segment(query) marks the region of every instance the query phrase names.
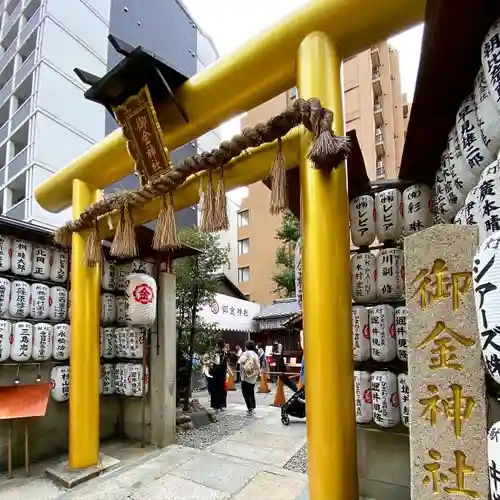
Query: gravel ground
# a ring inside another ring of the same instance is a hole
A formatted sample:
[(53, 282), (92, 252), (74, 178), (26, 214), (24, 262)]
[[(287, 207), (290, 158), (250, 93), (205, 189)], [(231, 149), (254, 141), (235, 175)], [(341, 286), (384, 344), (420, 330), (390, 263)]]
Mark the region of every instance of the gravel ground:
[(218, 421), (198, 429), (180, 433), (177, 436), (177, 443), (181, 445), (199, 449), (205, 449), (226, 437), (242, 429), (242, 428), (255, 422), (254, 418), (238, 415), (232, 415), (225, 413), (217, 413), (217, 417)]
[(285, 464), (284, 468), (295, 472), (306, 473), (306, 475), (308, 471), (307, 466), (308, 457), (307, 452), (307, 443), (302, 446), (292, 458)]

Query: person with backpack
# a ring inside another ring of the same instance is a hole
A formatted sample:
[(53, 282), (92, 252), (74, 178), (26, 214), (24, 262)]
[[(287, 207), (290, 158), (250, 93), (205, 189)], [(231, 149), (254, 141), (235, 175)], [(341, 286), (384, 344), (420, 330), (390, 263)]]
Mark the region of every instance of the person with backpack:
[(255, 385), (260, 372), (260, 365), (255, 342), (249, 339), (245, 344), (245, 350), (240, 357), (238, 361), (241, 369), (241, 389), (247, 408), (247, 414), (251, 416), (254, 412), (256, 407), (255, 392)]

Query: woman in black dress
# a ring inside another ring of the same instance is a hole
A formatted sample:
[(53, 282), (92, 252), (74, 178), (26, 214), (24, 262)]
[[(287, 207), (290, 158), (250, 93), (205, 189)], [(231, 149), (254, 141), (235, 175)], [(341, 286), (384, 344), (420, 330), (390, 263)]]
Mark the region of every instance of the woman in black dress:
[(222, 410), (227, 407), (227, 395), (225, 385), (227, 373), (227, 354), (225, 350), (225, 341), (222, 339), (217, 342), (217, 354), (218, 358), (211, 369), (210, 374), (212, 375), (211, 388), (211, 407), (216, 410)]

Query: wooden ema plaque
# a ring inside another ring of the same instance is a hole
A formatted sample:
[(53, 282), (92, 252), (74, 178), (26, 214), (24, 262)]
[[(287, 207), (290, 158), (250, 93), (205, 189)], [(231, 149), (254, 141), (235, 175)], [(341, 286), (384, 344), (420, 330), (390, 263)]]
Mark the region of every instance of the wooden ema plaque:
[(168, 150), (164, 146), (162, 132), (147, 85), (145, 85), (137, 94), (128, 98), (125, 103), (114, 108), (115, 118), (121, 128), (126, 141), (128, 151), (135, 163), (135, 167), (140, 177), (141, 185), (145, 185), (151, 180), (168, 171), (171, 167)]
[(8, 386), (0, 386), (0, 420), (24, 418), (36, 417), (40, 417), (45, 415), (47, 409), (48, 399), (51, 387), (50, 383), (41, 383), (34, 385)]

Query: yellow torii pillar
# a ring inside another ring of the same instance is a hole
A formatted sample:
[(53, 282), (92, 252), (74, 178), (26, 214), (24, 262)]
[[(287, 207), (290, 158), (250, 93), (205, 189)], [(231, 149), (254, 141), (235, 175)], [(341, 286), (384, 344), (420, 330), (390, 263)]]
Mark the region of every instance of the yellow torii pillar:
[[(306, 381), (309, 488), (311, 500), (358, 500), (357, 457), (352, 354), (350, 273), (349, 258), (350, 245), (348, 219), (348, 203), (345, 162), (329, 172), (314, 169), (306, 157), (311, 141), (309, 133), (304, 135), (301, 146), (300, 178), (302, 197), (303, 239), (302, 247), (303, 263), (303, 312), (305, 351), (307, 371)], [(334, 112), (334, 130), (339, 136), (344, 134), (343, 111), (342, 59), (340, 49), (329, 36), (322, 32), (314, 32), (304, 39), (298, 51), (297, 80), (300, 98), (318, 97), (324, 106)]]

